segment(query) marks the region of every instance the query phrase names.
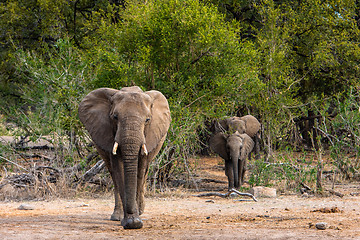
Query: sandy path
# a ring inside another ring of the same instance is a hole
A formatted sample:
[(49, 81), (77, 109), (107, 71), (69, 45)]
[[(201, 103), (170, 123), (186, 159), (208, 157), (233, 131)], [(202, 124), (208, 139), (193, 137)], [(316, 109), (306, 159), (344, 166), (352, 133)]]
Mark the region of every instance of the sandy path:
[[(280, 196), (276, 199), (262, 198), (258, 202), (248, 201), (236, 201), (232, 199), (222, 199), (217, 197), (199, 198), (189, 195), (185, 197), (167, 197), (147, 198), (144, 216), (144, 228), (137, 230), (125, 230), (116, 222), (108, 220), (112, 211), (113, 203), (112, 199), (87, 199), (0, 203), (0, 239), (108, 239), (228, 239), (360, 239), (360, 196), (354, 196), (319, 198), (304, 198), (296, 196)], [(341, 211), (334, 213), (312, 212), (325, 207), (336, 207)], [(327, 230), (318, 230), (313, 227), (308, 227), (318, 222), (325, 222), (329, 225)], [(33, 206), (35, 210), (18, 210), (17, 208), (22, 202)]]

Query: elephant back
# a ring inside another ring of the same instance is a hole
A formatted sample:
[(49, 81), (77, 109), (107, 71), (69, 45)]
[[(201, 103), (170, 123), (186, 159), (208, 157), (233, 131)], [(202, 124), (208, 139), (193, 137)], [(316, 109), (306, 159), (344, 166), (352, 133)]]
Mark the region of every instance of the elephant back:
[(250, 115), (246, 115), (239, 118), (241, 120), (245, 123), (245, 129), (246, 129), (245, 133), (251, 137), (253, 137), (260, 131), (261, 125), (260, 123), (254, 116)]

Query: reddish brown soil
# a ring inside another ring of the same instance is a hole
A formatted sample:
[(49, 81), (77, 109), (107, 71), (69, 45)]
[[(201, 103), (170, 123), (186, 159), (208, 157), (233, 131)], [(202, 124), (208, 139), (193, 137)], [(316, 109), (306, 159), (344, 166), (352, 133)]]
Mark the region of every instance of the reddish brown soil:
[[(341, 192), (346, 195), (342, 198), (336, 196), (322, 197), (310, 197), (306, 198), (299, 195), (280, 195), (276, 198), (260, 198), (258, 202), (243, 198), (227, 199), (216, 197), (194, 197), (199, 193), (179, 190), (147, 197), (145, 212), (142, 217), (144, 221), (144, 228), (137, 230), (125, 230), (121, 227), (119, 222), (109, 221), (113, 206), (113, 197), (109, 194), (101, 198), (71, 199), (58, 199), (50, 201), (10, 202), (0, 202), (0, 239), (120, 239), (263, 239), (360, 239), (360, 195), (351, 196), (349, 192), (360, 192), (359, 183), (347, 185)], [(223, 171), (218, 165), (219, 159), (211, 158), (200, 161), (199, 168), (203, 170), (201, 177), (226, 181)], [(209, 188), (218, 189), (226, 189), (226, 183), (213, 183), (207, 183)], [(17, 210), (18, 206), (24, 203), (32, 205), (35, 210)], [(313, 226), (319, 222), (327, 222), (327, 230), (318, 230)], [(236, 201), (240, 199), (244, 201)]]

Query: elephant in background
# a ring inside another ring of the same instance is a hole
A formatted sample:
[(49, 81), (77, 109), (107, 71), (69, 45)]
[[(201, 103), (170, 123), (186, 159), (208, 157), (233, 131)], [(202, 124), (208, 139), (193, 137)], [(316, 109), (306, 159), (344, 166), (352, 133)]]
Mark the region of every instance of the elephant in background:
[(226, 119), (220, 120), (215, 123), (214, 130), (214, 134), (221, 133), (233, 133), (237, 130), (240, 134), (245, 133), (253, 139), (255, 144), (254, 148), (255, 152), (255, 157), (256, 159), (260, 159), (260, 133), (261, 125), (260, 123), (254, 116), (250, 115), (244, 115), (246, 116), (238, 117), (231, 117)]
[(159, 151), (166, 137), (171, 120), (170, 112), (167, 100), (160, 92), (155, 90), (144, 92), (137, 86), (125, 87), (120, 90), (108, 88), (103, 88), (97, 89), (89, 93), (80, 103), (78, 113), (81, 121), (89, 133), (93, 141), (98, 152), (105, 162), (110, 173), (114, 184), (115, 207), (110, 219), (121, 221), (122, 226), (126, 229), (137, 229), (142, 227), (143, 223), (140, 217), (144, 210), (144, 193), (149, 164)]
[(246, 169), (246, 159), (254, 147), (254, 143), (252, 139), (245, 133), (241, 134), (237, 131), (231, 134), (222, 133), (218, 133), (212, 136), (209, 143), (211, 149), (221, 157), (225, 160), (225, 173), (228, 178), (228, 188), (230, 191), (233, 187), (238, 188), (244, 183), (244, 177)]

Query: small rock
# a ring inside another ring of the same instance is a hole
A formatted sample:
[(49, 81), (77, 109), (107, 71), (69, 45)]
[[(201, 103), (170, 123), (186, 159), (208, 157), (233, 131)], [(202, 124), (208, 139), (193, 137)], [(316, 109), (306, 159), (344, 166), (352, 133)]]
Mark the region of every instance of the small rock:
[(18, 210), (34, 210), (34, 207), (32, 205), (26, 204), (21, 204), (18, 208)]
[(316, 229), (323, 230), (325, 230), (327, 227), (327, 223), (325, 222), (320, 222), (315, 224)]
[(256, 198), (260, 197), (275, 198), (276, 198), (276, 190), (275, 188), (271, 188), (267, 187), (258, 186), (256, 187), (251, 188), (249, 192)]
[(204, 202), (210, 203), (214, 203), (214, 201), (212, 200), (207, 200)]

